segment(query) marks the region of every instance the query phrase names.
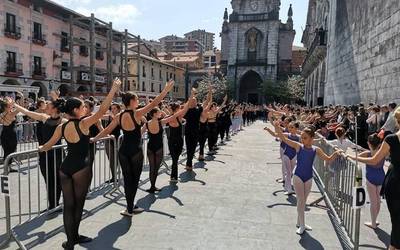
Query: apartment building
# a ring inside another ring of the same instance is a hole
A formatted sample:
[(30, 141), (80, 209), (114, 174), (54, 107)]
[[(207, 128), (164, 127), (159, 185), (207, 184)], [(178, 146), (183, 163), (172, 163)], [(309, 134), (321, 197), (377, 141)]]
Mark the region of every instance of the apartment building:
[(73, 11), (51, 1), (43, 0), (1, 0), (0, 5), (0, 23), (4, 24), (0, 37), (0, 92), (2, 86), (14, 85), (16, 89), (24, 87), (35, 86), (39, 88), (38, 96), (46, 97), (51, 90), (59, 89), (64, 95), (76, 92), (83, 93), (94, 93), (99, 92), (106, 93), (112, 78), (116, 76), (122, 77), (123, 54), (121, 50), (121, 44), (126, 36), (122, 36), (120, 32), (113, 30), (111, 24), (92, 17), (85, 17)]
[(214, 48), (214, 40), (215, 34), (207, 31), (198, 29), (187, 33), (184, 35), (186, 39), (192, 40), (196, 40), (200, 42), (200, 43), (204, 45), (204, 50), (206, 51), (213, 50)]
[(129, 79), (128, 77), (129, 90), (134, 91), (141, 97), (155, 97), (161, 92), (164, 87), (166, 82), (171, 79), (175, 80), (175, 86), (168, 96), (170, 99), (179, 99), (181, 100), (185, 98), (185, 69), (172, 63), (167, 63), (159, 59), (144, 42), (140, 47), (140, 53), (132, 52), (133, 51), (138, 51), (136, 48), (138, 44), (130, 44), (129, 47), (131, 52), (128, 53), (128, 61)]
[(204, 49), (204, 45), (200, 42), (197, 40), (192, 40), (184, 38), (179, 37), (175, 35), (170, 35), (159, 39), (162, 45), (164, 53), (165, 52), (198, 52), (203, 53)]

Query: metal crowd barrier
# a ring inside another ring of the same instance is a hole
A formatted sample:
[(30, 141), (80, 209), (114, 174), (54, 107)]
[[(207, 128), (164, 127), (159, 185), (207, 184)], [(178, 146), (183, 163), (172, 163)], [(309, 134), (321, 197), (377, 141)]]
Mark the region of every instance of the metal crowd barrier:
[[(39, 162), (39, 152), (37, 148), (18, 152), (11, 154), (5, 159), (3, 175), (9, 177), (9, 182), (11, 194), (5, 197), (6, 240), (0, 243), (0, 247), (5, 246), (13, 238), (21, 249), (26, 249), (15, 233), (16, 228), (43, 215), (48, 215), (61, 208), (61, 204), (54, 208), (50, 209), (50, 204), (47, 190), (50, 188), (57, 191), (57, 183), (49, 181), (52, 179), (57, 179), (57, 171), (48, 171), (52, 167), (59, 166), (66, 156), (67, 145), (64, 144), (55, 146), (43, 156), (45, 160), (45, 171), (43, 174)], [(92, 160), (92, 165), (93, 175), (91, 184), (89, 189), (88, 198), (96, 192), (105, 188), (113, 187), (108, 192), (120, 191), (122, 179), (120, 165), (118, 159), (118, 150), (123, 138), (123, 134), (117, 139), (111, 136), (102, 139), (90, 145), (90, 156)], [(159, 173), (163, 173), (170, 174), (170, 166), (166, 163), (170, 158), (168, 143), (168, 136), (169, 128), (165, 126), (163, 139), (164, 151), (164, 157)], [(148, 137), (146, 133), (142, 137), (142, 143), (144, 158), (144, 168), (148, 167), (147, 149), (148, 141)], [(10, 174), (9, 171), (11, 167), (17, 168), (18, 172)], [(53, 192), (54, 196), (54, 200), (62, 200), (57, 196), (57, 192)], [(184, 149), (182, 155), (186, 152), (185, 145), (184, 128), (183, 133)], [(148, 178), (140, 181), (139, 185), (142, 185), (148, 181)], [(53, 187), (47, 187), (46, 183), (53, 183)], [(112, 170), (114, 173), (114, 180), (110, 182), (112, 178)]]
[[(17, 123), (15, 128), (17, 136), (17, 148), (16, 152), (20, 151), (24, 151), (32, 149), (37, 148), (37, 135), (36, 130), (38, 122), (31, 122), (27, 121), (29, 122), (21, 122)], [(2, 146), (0, 149), (0, 156), (3, 157), (4, 153), (3, 148)], [(0, 135), (3, 128), (3, 124), (0, 124)], [(1, 138), (0, 140), (0, 145), (1, 143)]]
[[(353, 248), (357, 250), (359, 247), (360, 221), (360, 209), (355, 209), (352, 207), (353, 203), (353, 188), (358, 187), (362, 185), (362, 168), (355, 162), (349, 159), (345, 159), (344, 157), (339, 157), (328, 165), (323, 160), (317, 157), (314, 163), (314, 178), (317, 185), (323, 195), (324, 196), (311, 204), (312, 205), (318, 203), (324, 199), (346, 232), (349, 240), (353, 244)], [(334, 153), (334, 146), (322, 140), (315, 144), (328, 154)]]
[[(60, 200), (56, 190), (60, 188), (54, 180), (57, 180), (57, 171), (60, 163), (65, 159), (67, 144), (54, 146), (48, 153), (41, 153), (45, 163), (40, 167), (39, 158), (40, 158), (38, 149), (34, 149), (11, 154), (5, 159), (3, 176), (9, 176), (10, 195), (5, 197), (6, 238), (5, 242), (0, 243), (0, 247), (4, 246), (13, 238), (21, 249), (25, 249), (24, 245), (20, 242), (14, 231), (15, 228), (43, 215), (48, 215), (56, 210), (60, 209), (61, 204), (54, 208), (50, 209), (49, 199), (53, 199), (47, 195), (50, 188), (54, 191), (54, 201)], [(92, 181), (89, 190), (89, 196), (95, 192), (107, 187), (117, 187), (118, 180), (116, 177), (113, 182), (108, 182), (111, 178), (111, 167), (115, 173), (117, 168), (116, 156), (117, 154), (116, 139), (112, 136), (101, 139), (91, 145), (91, 156), (93, 160), (92, 168), (93, 172)], [(12, 165), (17, 166), (18, 173), (9, 174), (9, 170)], [(47, 187), (46, 183), (53, 183), (53, 186)]]

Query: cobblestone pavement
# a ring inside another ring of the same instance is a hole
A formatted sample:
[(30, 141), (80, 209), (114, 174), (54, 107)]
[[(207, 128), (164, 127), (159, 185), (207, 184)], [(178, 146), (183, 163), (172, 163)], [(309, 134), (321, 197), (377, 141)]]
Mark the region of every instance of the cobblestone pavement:
[[(84, 217), (80, 229), (81, 233), (94, 238), (92, 243), (75, 247), (75, 249), (286, 249), (342, 249), (346, 246), (328, 209), (309, 207), (306, 213), (307, 224), (312, 226), (313, 230), (301, 236), (295, 235), (296, 211), (296, 198), (285, 196), (281, 185), (275, 182), (281, 171), (277, 142), (261, 130), (265, 124), (258, 122), (242, 132), (221, 148), (213, 161), (210, 157), (204, 164), (196, 163), (194, 173), (184, 172), (182, 164), (180, 168), (180, 182), (176, 185), (169, 185), (169, 175), (160, 174), (157, 185), (164, 188), (160, 194), (152, 195), (142, 191), (148, 188), (149, 183), (144, 183), (137, 195), (137, 204), (147, 211), (130, 219), (120, 217), (119, 211), (124, 209), (125, 199), (120, 192), (106, 193), (110, 190), (102, 190), (94, 194), (86, 201)], [(61, 249), (61, 244), (65, 239), (62, 223), (62, 215), (56, 216), (42, 216), (17, 229), (18, 238), (30, 249)], [(378, 248), (383, 250), (388, 239), (388, 215), (384, 202), (381, 218), (382, 229), (376, 232), (362, 227), (361, 244), (364, 249)], [(309, 202), (321, 196), (317, 188), (315, 184), (309, 198)], [(4, 228), (4, 208), (0, 205), (0, 228)], [(369, 216), (367, 207), (363, 211), (363, 219)], [(15, 243), (10, 243), (8, 249), (17, 249)], [(143, 172), (142, 179), (146, 179), (149, 172)]]

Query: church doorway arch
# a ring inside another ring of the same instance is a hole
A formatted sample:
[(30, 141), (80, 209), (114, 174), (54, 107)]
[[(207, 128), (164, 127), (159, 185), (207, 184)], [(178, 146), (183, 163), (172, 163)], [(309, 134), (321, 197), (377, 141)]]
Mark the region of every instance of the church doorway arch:
[(239, 95), (239, 101), (241, 102), (245, 102), (255, 104), (260, 104), (262, 100), (262, 77), (256, 72), (252, 70), (249, 70), (242, 76), (240, 80)]

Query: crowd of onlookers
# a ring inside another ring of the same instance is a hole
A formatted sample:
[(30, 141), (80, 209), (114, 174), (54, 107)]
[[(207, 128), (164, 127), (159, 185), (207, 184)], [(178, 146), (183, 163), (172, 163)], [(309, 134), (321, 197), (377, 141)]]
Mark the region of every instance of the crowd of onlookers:
[(294, 116), (295, 120), (299, 121), (305, 124), (312, 124), (318, 132), (328, 140), (333, 140), (337, 138), (336, 132), (338, 128), (342, 128), (347, 138), (361, 147), (366, 149), (368, 148), (367, 141), (368, 136), (372, 134), (377, 133), (381, 139), (397, 131), (397, 125), (393, 115), (397, 105), (396, 103), (391, 103), (383, 106), (371, 103), (367, 105), (361, 104), (348, 106), (338, 105), (332, 105), (321, 107), (310, 108), (293, 105), (269, 105), (269, 107), (279, 111), (285, 112)]

